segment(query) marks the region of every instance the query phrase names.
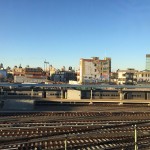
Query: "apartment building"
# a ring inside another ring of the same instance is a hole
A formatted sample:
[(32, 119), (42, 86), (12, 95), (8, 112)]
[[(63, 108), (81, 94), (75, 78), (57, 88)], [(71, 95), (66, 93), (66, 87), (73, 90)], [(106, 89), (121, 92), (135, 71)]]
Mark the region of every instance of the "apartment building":
[(86, 83), (96, 83), (106, 81), (108, 82), (110, 80), (111, 66), (111, 58), (109, 58), (107, 57), (102, 60), (99, 59), (99, 57), (93, 57), (90, 59), (80, 59), (80, 78), (79, 82), (83, 84)]
[(116, 83), (121, 84), (136, 84), (137, 82), (137, 72), (139, 71), (131, 68), (124, 70), (120, 70), (116, 71), (118, 72), (118, 82)]
[(146, 54), (146, 70), (149, 70), (150, 72), (150, 54)]
[(140, 82), (138, 83), (143, 82), (150, 82), (150, 71), (146, 70), (145, 71), (141, 71), (137, 72), (137, 82)]
[(77, 73), (76, 72), (72, 70), (73, 71), (69, 70), (71, 71), (57, 71), (56, 73), (52, 74), (51, 79), (52, 81), (56, 82), (60, 82), (69, 83), (69, 80), (77, 81)]

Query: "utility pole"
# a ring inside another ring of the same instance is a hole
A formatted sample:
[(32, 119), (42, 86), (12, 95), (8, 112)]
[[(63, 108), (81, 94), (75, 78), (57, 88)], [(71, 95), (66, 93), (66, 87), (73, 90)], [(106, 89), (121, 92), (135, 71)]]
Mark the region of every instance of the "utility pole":
[(135, 150), (138, 150), (137, 139), (137, 126), (135, 124), (134, 129), (134, 133), (135, 145)]
[(64, 142), (65, 146), (65, 150), (67, 150), (67, 135), (65, 135), (65, 141)]
[(44, 72), (45, 70), (45, 63), (46, 59), (44, 62)]

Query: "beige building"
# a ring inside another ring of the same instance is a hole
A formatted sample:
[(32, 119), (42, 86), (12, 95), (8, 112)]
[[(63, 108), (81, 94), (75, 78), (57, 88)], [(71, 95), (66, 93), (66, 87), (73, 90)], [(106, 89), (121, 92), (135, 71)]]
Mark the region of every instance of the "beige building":
[(82, 83), (95, 83), (104, 81), (108, 81), (110, 80), (111, 66), (111, 58), (107, 58), (107, 57), (102, 60), (99, 59), (99, 57), (93, 57), (90, 59), (80, 59), (80, 78), (79, 82)]
[(137, 72), (137, 82), (150, 82), (150, 71), (146, 71), (148, 70), (144, 71), (141, 71)]
[(12, 71), (12, 74), (15, 76), (24, 76), (24, 73), (25, 69), (21, 67), (21, 64), (19, 67), (15, 66)]
[(121, 84), (127, 84), (132, 83), (134, 84), (143, 83), (141, 82), (145, 83), (150, 82), (150, 71), (144, 70), (146, 71), (140, 71), (133, 69), (128, 69), (126, 70), (120, 70), (116, 71), (118, 72), (118, 82), (116, 83)]
[(118, 82), (116, 83), (121, 84), (136, 84), (137, 80), (137, 72), (139, 71), (132, 68), (129, 68), (125, 70), (119, 70), (117, 71), (118, 75)]
[(19, 67), (15, 66), (13, 69), (14, 81), (16, 83), (22, 83), (27, 82), (38, 83), (45, 82), (47, 80), (46, 77), (46, 76), (42, 68), (39, 67), (35, 68), (28, 68), (30, 67), (22, 68), (20, 65)]
[(51, 64), (49, 69), (50, 71), (50, 76), (51, 76), (56, 73), (56, 68), (54, 68)]

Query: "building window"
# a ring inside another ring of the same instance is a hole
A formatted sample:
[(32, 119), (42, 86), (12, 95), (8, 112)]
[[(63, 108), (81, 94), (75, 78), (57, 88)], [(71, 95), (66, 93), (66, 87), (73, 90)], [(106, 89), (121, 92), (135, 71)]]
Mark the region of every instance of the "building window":
[(95, 73), (97, 71), (95, 68)]

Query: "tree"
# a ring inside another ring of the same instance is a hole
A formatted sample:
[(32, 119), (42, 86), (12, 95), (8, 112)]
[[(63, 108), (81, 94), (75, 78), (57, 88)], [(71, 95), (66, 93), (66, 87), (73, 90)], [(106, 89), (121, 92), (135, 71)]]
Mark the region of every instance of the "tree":
[(7, 76), (7, 81), (9, 82), (13, 82), (14, 80), (14, 76), (10, 73), (8, 73)]
[(8, 66), (6, 69), (7, 71), (12, 69)]

